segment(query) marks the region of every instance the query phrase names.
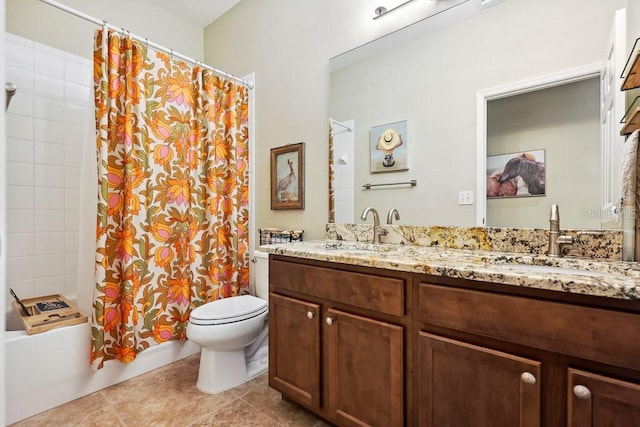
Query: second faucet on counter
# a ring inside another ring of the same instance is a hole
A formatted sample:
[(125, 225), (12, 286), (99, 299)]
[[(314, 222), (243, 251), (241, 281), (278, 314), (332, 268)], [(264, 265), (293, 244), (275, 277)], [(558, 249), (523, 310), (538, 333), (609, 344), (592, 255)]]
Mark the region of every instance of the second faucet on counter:
[(552, 204), (550, 214), (549, 223), (550, 221), (549, 240), (549, 245), (547, 255), (553, 257), (560, 257), (563, 255), (562, 250), (562, 245), (573, 244), (573, 237), (569, 235), (564, 235), (560, 234), (560, 223), (559, 208), (557, 204)]
[(388, 213), (387, 216), (387, 224), (390, 225), (393, 223), (393, 219), (395, 216), (395, 220), (400, 220), (400, 216), (398, 210), (395, 208), (391, 208)]

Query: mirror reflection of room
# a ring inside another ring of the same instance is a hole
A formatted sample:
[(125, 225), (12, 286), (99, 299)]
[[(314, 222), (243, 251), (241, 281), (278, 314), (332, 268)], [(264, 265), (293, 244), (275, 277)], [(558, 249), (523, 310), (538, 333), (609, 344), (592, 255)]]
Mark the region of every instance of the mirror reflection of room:
[[(627, 1), (590, 2), (587, 8), (575, 1), (545, 2), (511, 0), (501, 2), (477, 14), (464, 16), (446, 26), (428, 18), (410, 40), (392, 41), (396, 34), (387, 35), (376, 50), (374, 41), (331, 59), (330, 117), (336, 121), (354, 121), (353, 144), (353, 211), (357, 214), (368, 206), (375, 206), (382, 212), (396, 207), (402, 214), (402, 224), (415, 225), (492, 226), (534, 228), (547, 228), (550, 205), (561, 205), (564, 227), (581, 229), (620, 228), (622, 223), (604, 217), (602, 178), (607, 171), (602, 171), (600, 115), (601, 79), (599, 73), (608, 59), (608, 45), (617, 10), (625, 8)], [(535, 197), (485, 198), (486, 165), (478, 166), (478, 137), (483, 125), (490, 140), (482, 156), (544, 150), (546, 156), (545, 169), (546, 193)], [(408, 170), (389, 174), (370, 172), (369, 149), (371, 130), (383, 123), (407, 121), (408, 153)], [(487, 114), (493, 122), (477, 123), (477, 95), (482, 91), (587, 66), (598, 68), (595, 75), (512, 99), (487, 99)], [(411, 181), (418, 181), (417, 187), (389, 187), (368, 191), (361, 189), (364, 184)], [(608, 160), (613, 169), (620, 163), (621, 149), (615, 149)], [(619, 55), (613, 74), (616, 80), (627, 56)], [(459, 194), (472, 192), (472, 204), (461, 204)], [(610, 187), (621, 185), (615, 170), (610, 173)], [(614, 129), (624, 113), (624, 104), (619, 112), (613, 113)], [(519, 104), (518, 99), (536, 98), (538, 104)], [(478, 206), (486, 201), (486, 217)], [(447, 12), (455, 14), (465, 3)], [(509, 139), (515, 139), (513, 148), (507, 147)], [(536, 139), (526, 143), (524, 136)], [(546, 121), (538, 124), (532, 122), (538, 119)]]
[[(486, 223), (492, 227), (529, 227), (544, 228), (548, 226), (549, 200), (554, 200), (562, 204), (563, 226), (569, 228), (600, 228), (600, 217), (589, 213), (598, 213), (600, 206), (600, 192), (595, 191), (600, 185), (601, 153), (600, 149), (599, 110), (600, 79), (596, 77), (581, 81), (491, 101), (487, 102), (487, 156), (492, 157), (511, 153), (515, 156), (542, 150), (543, 158), (539, 155), (530, 159), (516, 160), (525, 165), (538, 164), (543, 159), (544, 193), (536, 193), (528, 184), (534, 174), (533, 167), (521, 167), (524, 171), (519, 174), (504, 175), (506, 168), (491, 168), (487, 162), (487, 193), (488, 197)], [(500, 174), (509, 179), (502, 182), (495, 176)], [(518, 192), (509, 191), (514, 183)], [(496, 183), (501, 187), (498, 191), (493, 187)]]

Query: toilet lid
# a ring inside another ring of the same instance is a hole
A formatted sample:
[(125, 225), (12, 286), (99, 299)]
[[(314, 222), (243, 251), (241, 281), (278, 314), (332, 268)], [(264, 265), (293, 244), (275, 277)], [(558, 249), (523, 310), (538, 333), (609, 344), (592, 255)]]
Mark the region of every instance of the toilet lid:
[(197, 324), (213, 324), (230, 323), (248, 319), (260, 315), (268, 310), (267, 301), (261, 299), (250, 295), (243, 295), (239, 296), (226, 298), (209, 302), (192, 310), (190, 316), (190, 322)]

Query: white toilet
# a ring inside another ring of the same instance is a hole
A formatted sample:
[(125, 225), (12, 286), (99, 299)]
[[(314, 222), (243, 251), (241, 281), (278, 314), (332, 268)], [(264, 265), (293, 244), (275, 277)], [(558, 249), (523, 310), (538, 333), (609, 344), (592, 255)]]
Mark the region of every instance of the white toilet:
[(248, 294), (209, 302), (192, 310), (187, 328), (187, 338), (202, 346), (197, 384), (199, 390), (206, 393), (218, 393), (243, 383), (264, 372), (268, 366), (268, 254), (255, 251), (254, 255), (256, 259), (255, 280), (257, 298)]

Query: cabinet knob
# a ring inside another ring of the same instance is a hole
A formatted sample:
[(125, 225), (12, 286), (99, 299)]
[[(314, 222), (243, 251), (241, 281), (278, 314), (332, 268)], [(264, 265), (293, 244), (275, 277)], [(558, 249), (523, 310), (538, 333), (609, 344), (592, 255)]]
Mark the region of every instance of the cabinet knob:
[(332, 325), (333, 323), (333, 319), (330, 317), (326, 317), (325, 321), (327, 325)]
[(307, 311), (307, 315), (306, 313), (308, 319), (313, 319), (315, 315), (316, 314), (312, 311), (311, 310)]
[(536, 378), (532, 373), (528, 372), (523, 372), (521, 375), (521, 379), (524, 383), (529, 384), (535, 384), (536, 382)]
[(574, 394), (580, 399), (585, 400), (586, 400), (591, 398), (591, 394), (590, 390), (586, 387), (582, 385), (576, 385), (573, 389)]

